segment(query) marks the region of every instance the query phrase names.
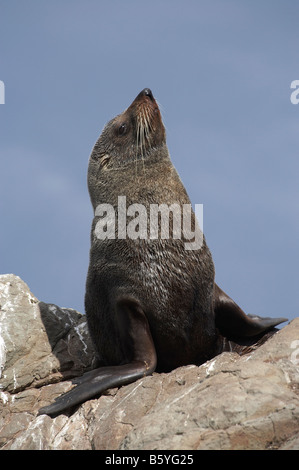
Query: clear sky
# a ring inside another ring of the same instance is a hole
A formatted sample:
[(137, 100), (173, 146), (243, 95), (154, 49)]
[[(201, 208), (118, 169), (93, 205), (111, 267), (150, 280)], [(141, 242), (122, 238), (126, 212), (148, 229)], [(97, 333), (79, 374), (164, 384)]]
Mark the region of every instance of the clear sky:
[(86, 177), (89, 154), (105, 123), (126, 108), (143, 88), (150, 87), (161, 106), (170, 154), (193, 203), (204, 204), (204, 231), (216, 266), (216, 281), (246, 312), (268, 316), (299, 316), (298, 276), (299, 250), (299, 106), (291, 103), (291, 82), (299, 79), (299, 3), (293, 0), (122, 0), (0, 0), (0, 79), (5, 85), (5, 104), (0, 104), (0, 272), (18, 274), (40, 300), (84, 311), (84, 293), (89, 254), (89, 240), (92, 211), (86, 184)]

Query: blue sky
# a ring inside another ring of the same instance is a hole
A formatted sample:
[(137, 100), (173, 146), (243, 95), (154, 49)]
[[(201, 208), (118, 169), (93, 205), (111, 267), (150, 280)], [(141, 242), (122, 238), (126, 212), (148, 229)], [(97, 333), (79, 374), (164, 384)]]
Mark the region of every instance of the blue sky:
[(86, 182), (87, 165), (90, 152), (105, 123), (125, 109), (143, 88), (150, 87), (161, 106), (170, 154), (193, 203), (204, 204), (204, 231), (216, 266), (216, 281), (246, 312), (268, 316), (286, 316), (290, 319), (299, 315), (298, 287), (299, 195), (299, 106), (291, 103), (291, 82), (299, 79), (298, 43), (299, 39), (298, 20), (299, 4), (292, 0), (183, 0), (136, 1), (103, 0), (0, 0), (0, 78), (5, 84), (5, 104), (0, 106), (0, 221), (0, 272), (18, 274), (40, 300), (84, 311), (85, 278), (88, 266), (90, 228), (92, 213)]

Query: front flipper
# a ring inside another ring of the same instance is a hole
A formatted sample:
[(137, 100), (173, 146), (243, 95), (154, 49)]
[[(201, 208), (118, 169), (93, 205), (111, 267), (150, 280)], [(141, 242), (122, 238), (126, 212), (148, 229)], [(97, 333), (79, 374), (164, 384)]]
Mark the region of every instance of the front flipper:
[(131, 357), (131, 362), (122, 365), (103, 367), (93, 370), (74, 380), (78, 385), (68, 392), (57, 398), (53, 404), (44, 407), (39, 410), (38, 415), (45, 414), (50, 416), (54, 416), (70, 408), (96, 396), (108, 389), (133, 382), (138, 379), (153, 372), (156, 367), (156, 354), (147, 319), (144, 313), (136, 301), (127, 299), (118, 303), (117, 308), (117, 320), (121, 337), (122, 348), (126, 357)]
[(215, 322), (216, 326), (221, 334), (229, 339), (249, 337), (252, 337), (268, 331), (272, 329), (280, 323), (287, 321), (287, 318), (272, 318), (266, 317), (266, 318), (250, 315), (246, 315), (240, 307), (224, 292), (215, 284), (214, 289), (214, 302)]

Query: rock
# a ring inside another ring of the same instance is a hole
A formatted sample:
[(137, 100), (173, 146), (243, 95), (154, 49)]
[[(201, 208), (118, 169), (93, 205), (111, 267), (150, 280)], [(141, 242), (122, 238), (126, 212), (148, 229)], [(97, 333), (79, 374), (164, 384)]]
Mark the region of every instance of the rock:
[(133, 450), (138, 449), (180, 450), (215, 449), (299, 449), (299, 317), (294, 320), (257, 349), (246, 356), (239, 356), (235, 353), (223, 353), (199, 367), (192, 365), (179, 368), (167, 374), (153, 374), (121, 388), (109, 390), (98, 399), (91, 400), (78, 407), (73, 413), (64, 414), (52, 419), (45, 415), (37, 416), (38, 409), (51, 402), (62, 393), (72, 387), (71, 382), (67, 380), (93, 367), (96, 361), (84, 316), (73, 310), (39, 302), (20, 278), (12, 275), (2, 275), (0, 279), (0, 446), (4, 449), (111, 449)]
[(87, 328), (86, 320), (84, 316), (72, 309), (59, 308), (55, 305), (39, 302), (26, 285), (20, 278), (12, 275), (1, 275), (0, 280), (0, 367), (1, 389), (13, 393), (23, 390), (29, 387), (37, 387), (82, 374), (86, 368), (90, 368), (94, 355)]

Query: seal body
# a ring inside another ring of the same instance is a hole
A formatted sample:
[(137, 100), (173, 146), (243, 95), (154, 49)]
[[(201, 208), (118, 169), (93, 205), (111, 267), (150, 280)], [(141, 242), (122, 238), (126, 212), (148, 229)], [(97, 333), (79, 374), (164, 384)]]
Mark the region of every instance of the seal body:
[[(89, 330), (99, 356), (105, 366), (85, 374), (76, 381), (77, 387), (57, 399), (55, 403), (39, 411), (53, 415), (100, 393), (105, 389), (133, 381), (156, 370), (167, 371), (186, 364), (201, 364), (225, 349), (225, 344), (231, 348), (234, 340), (261, 336), (285, 319), (264, 319), (248, 316), (214, 283), (215, 274), (213, 260), (203, 235), (199, 228), (193, 210), (189, 210), (189, 234), (199, 234), (200, 243), (186, 250), (186, 243), (191, 241), (184, 230), (183, 218), (184, 210), (191, 206), (187, 193), (170, 159), (166, 143), (165, 130), (157, 103), (149, 89), (144, 89), (126, 110), (106, 125), (90, 156), (88, 172), (88, 188), (95, 215), (92, 225), (90, 259), (86, 285), (85, 306)], [(168, 237), (163, 231), (162, 208), (168, 210)], [(154, 209), (158, 209), (158, 217), (153, 228), (150, 224)], [(242, 340), (239, 345), (242, 350)]]
[[(132, 240), (97, 240), (95, 234), (91, 250), (91, 259), (87, 278), (85, 304), (90, 333), (102, 359), (108, 364), (120, 364), (123, 358), (123, 350), (114, 346), (120, 344), (118, 328), (113, 312), (115, 308), (114, 303), (122, 296), (137, 300), (148, 321), (156, 350), (159, 370), (170, 370), (180, 365), (191, 363), (202, 363), (213, 355), (216, 336), (213, 306), (214, 267), (210, 252), (205, 243), (199, 251), (186, 251), (185, 256), (180, 256), (184, 251), (183, 240), (146, 240), (142, 239)], [(155, 191), (155, 187), (148, 188), (145, 183), (146, 176), (139, 176), (138, 183), (142, 191), (142, 197), (147, 197), (147, 190)], [(130, 196), (130, 181), (125, 181), (122, 187), (127, 201), (133, 201)], [(157, 165), (164, 175), (169, 169), (164, 163)], [(149, 209), (146, 201), (143, 206)], [(163, 182), (167, 184), (167, 176)]]
[[(213, 304), (214, 268), (211, 254), (204, 239), (198, 250), (186, 250), (184, 234), (178, 239), (173, 239), (171, 232), (168, 239), (150, 239), (150, 233), (143, 239), (119, 239), (116, 225), (115, 239), (99, 240), (95, 233), (96, 217), (91, 232), (92, 243), (86, 289), (86, 312), (91, 335), (101, 358), (108, 364), (120, 364), (123, 359), (123, 351), (114, 346), (120, 343), (113, 310), (115, 301), (121, 294), (137, 300), (146, 316), (156, 349), (158, 370), (166, 371), (185, 364), (195, 363), (200, 364), (214, 355), (217, 348), (217, 340)], [(88, 173), (88, 186), (95, 213), (98, 205), (109, 203), (118, 213), (118, 197), (126, 197), (126, 207), (136, 204), (142, 205), (150, 216), (150, 206), (163, 204), (169, 207), (175, 204), (191, 206), (187, 193), (170, 159), (165, 138), (165, 131), (159, 110), (154, 99), (146, 91), (141, 93), (123, 115), (109, 123), (106, 130), (109, 143), (113, 140), (115, 154), (110, 154), (107, 162), (108, 147), (103, 144), (103, 136), (99, 139), (90, 158)], [(141, 130), (143, 126), (144, 139), (139, 138), (143, 145), (138, 145), (138, 126)], [(118, 135), (119, 129), (123, 124), (127, 128), (126, 134)], [(115, 143), (122, 143), (126, 136), (128, 142), (119, 147)]]

